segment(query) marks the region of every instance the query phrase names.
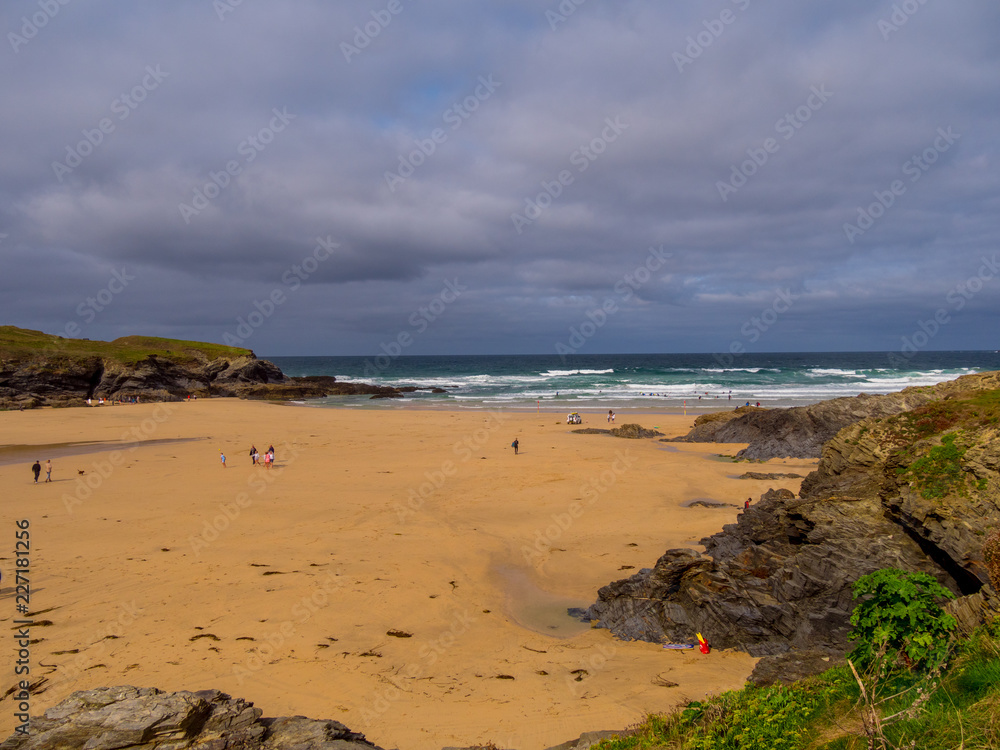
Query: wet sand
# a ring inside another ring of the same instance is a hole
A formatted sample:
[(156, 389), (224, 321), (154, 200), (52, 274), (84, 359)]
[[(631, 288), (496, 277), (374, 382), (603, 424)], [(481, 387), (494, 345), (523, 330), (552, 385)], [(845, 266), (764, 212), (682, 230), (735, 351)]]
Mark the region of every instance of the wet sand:
[[(31, 705), (35, 714), (76, 690), (121, 683), (188, 691), (213, 688), (254, 701), (269, 716), (296, 714), (339, 720), (383, 747), (417, 750), (494, 742), (501, 747), (544, 748), (593, 729), (619, 729), (686, 700), (741, 686), (755, 660), (736, 652), (669, 651), (649, 643), (624, 643), (567, 615), (566, 609), (592, 604), (599, 587), (649, 566), (668, 548), (691, 546), (736, 518), (745, 499), (777, 486), (796, 490), (801, 480), (736, 480), (746, 465), (716, 459), (743, 446), (688, 445), (572, 434), (563, 414), (299, 408), (232, 400), (202, 400), (186, 403), (0, 413), (0, 443), (51, 447), (21, 464), (0, 465), (0, 483), (6, 500), (1, 618), (10, 629), (17, 615), (9, 580), (16, 519), (31, 523), (31, 612), (42, 624), (32, 628), (31, 681), (45, 679)], [(686, 432), (695, 416), (629, 414), (628, 419), (673, 436)], [(752, 467), (756, 471), (809, 473), (815, 461), (773, 461)], [(53, 484), (32, 485), (30, 463), (53, 457)], [(248, 454), (249, 446), (277, 448), (275, 468), (253, 467)], [(104, 452), (56, 456), (54, 445), (107, 442)], [(10, 697), (0, 702), (0, 727), (5, 737), (14, 726)], [(0, 652), (0, 667), (12, 685), (15, 649)], [(607, 427), (601, 413), (584, 414), (584, 427)], [(653, 683), (661, 674), (680, 685), (671, 689)], [(722, 507), (682, 506), (707, 499)], [(509, 446), (518, 436), (520, 456)]]

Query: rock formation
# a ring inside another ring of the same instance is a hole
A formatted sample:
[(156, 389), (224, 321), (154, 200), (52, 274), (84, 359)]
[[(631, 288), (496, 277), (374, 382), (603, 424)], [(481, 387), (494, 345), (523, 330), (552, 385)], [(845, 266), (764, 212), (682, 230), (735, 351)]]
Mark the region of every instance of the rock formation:
[(605, 434), (620, 438), (629, 439), (643, 439), (656, 437), (660, 437), (664, 434), (655, 430), (643, 428), (640, 424), (630, 423), (616, 428), (605, 429), (599, 428), (588, 428), (573, 430), (572, 432), (576, 434)]
[[(245, 700), (231, 697), (217, 690), (166, 692), (153, 688), (118, 686), (75, 692), (66, 699), (28, 722), (27, 734), (17, 731), (0, 744), (0, 750), (191, 750), (382, 750), (360, 734), (333, 720), (319, 720), (301, 717), (262, 718), (262, 710)], [(585, 734), (548, 750), (586, 750), (601, 740), (621, 732), (599, 731)], [(484, 750), (480, 748), (448, 748), (444, 750)]]
[(0, 745), (0, 750), (68, 750), (76, 748), (91, 750), (227, 750), (379, 750), (376, 746), (338, 722), (309, 719), (302, 717), (262, 718), (262, 711), (243, 699), (235, 699), (216, 690), (166, 693), (157, 689), (120, 686), (76, 692), (40, 717), (31, 717), (28, 736), (15, 732)]
[(1000, 373), (985, 373), (980, 375), (971, 375), (930, 387), (912, 387), (896, 393), (881, 395), (863, 395), (835, 399), (808, 406), (783, 409), (767, 409), (752, 407), (740, 407), (731, 412), (723, 412), (704, 415), (696, 419), (694, 427), (685, 437), (667, 438), (664, 442), (693, 442), (748, 443), (748, 447), (737, 454), (739, 458), (761, 460), (784, 457), (795, 458), (819, 458), (824, 444), (842, 429), (863, 419), (892, 416), (956, 393), (1000, 387)]
[(368, 395), (374, 398), (399, 398), (404, 391), (418, 390), (415, 386), (402, 389), (358, 383), (344, 383), (328, 376), (288, 377), (271, 362), (257, 358), (251, 350), (210, 344), (144, 337), (128, 337), (109, 342), (69, 339), (7, 326), (0, 326), (0, 408), (82, 405), (88, 399), (139, 399), (145, 401), (178, 400), (190, 395), (200, 397), (219, 396), (282, 400), (316, 398), (331, 395)]
[(704, 552), (685, 549), (668, 550), (653, 567), (602, 588), (587, 615), (597, 626), (610, 628), (618, 637), (654, 641), (691, 641), (701, 631), (715, 647), (736, 647), (758, 656), (780, 654), (791, 649), (818, 649), (824, 653), (843, 653), (849, 646), (849, 619), (853, 606), (850, 586), (861, 576), (887, 566), (930, 573), (961, 598), (948, 607), (961, 620), (975, 620), (984, 608), (998, 606), (982, 553), (987, 533), (1000, 523), (1000, 390), (983, 390), (998, 381), (996, 372), (961, 379), (963, 388), (941, 388), (933, 399), (907, 397), (922, 404), (896, 416), (864, 419), (841, 430), (825, 447), (817, 470), (804, 479), (798, 499), (786, 490), (772, 491), (719, 533), (702, 541)]

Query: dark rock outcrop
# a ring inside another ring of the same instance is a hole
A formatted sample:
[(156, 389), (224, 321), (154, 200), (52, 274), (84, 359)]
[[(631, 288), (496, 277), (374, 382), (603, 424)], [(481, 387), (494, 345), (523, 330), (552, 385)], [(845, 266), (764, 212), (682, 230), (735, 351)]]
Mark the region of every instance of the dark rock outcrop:
[(588, 428), (573, 430), (572, 432), (576, 434), (605, 434), (620, 438), (629, 439), (644, 439), (656, 437), (660, 437), (664, 434), (657, 431), (644, 428), (640, 424), (629, 423), (616, 428), (607, 429), (597, 428)]
[(806, 677), (821, 673), (843, 662), (843, 658), (821, 649), (814, 648), (787, 652), (783, 654), (763, 658), (758, 662), (747, 681), (757, 686), (766, 686), (778, 683), (788, 685)]
[(667, 551), (652, 568), (602, 588), (586, 616), (599, 627), (608, 627), (617, 637), (658, 642), (688, 642), (700, 631), (715, 648), (738, 648), (756, 656), (781, 653), (791, 648), (821, 647), (834, 652), (846, 647), (852, 601), (849, 586), (859, 576), (889, 566), (937, 573), (936, 566), (926, 560), (918, 544), (885, 519), (878, 501), (858, 499), (847, 503), (771, 498), (763, 499), (741, 515), (738, 523), (725, 526), (723, 531), (703, 541), (705, 553), (683, 549)]
[(738, 479), (746, 479), (770, 481), (789, 478), (802, 479), (804, 476), (793, 473), (771, 473), (745, 472), (744, 474), (738, 477)]
[(338, 722), (317, 720), (300, 717), (262, 718), (262, 711), (243, 699), (233, 698), (216, 690), (166, 693), (157, 689), (122, 686), (76, 692), (40, 717), (31, 717), (29, 736), (14, 733), (0, 745), (0, 750), (68, 750), (78, 748), (89, 750), (155, 750), (161, 748), (172, 750), (379, 750), (376, 746)]
[(666, 439), (665, 442), (747, 443), (748, 447), (737, 454), (740, 459), (767, 460), (773, 458), (816, 458), (821, 455), (823, 445), (842, 429), (863, 419), (889, 417), (951, 395), (968, 391), (1000, 388), (1000, 372), (967, 376), (931, 387), (912, 387), (897, 393), (882, 395), (863, 395), (835, 399), (808, 406), (783, 409), (765, 409), (753, 407), (741, 407), (733, 411), (704, 415), (696, 419), (693, 429), (685, 436)]
[[(333, 395), (366, 395), (376, 398), (399, 398), (405, 390), (361, 383), (345, 383), (328, 376), (288, 377), (273, 363), (259, 359), (251, 350), (200, 343), (141, 337), (128, 337), (110, 342), (67, 339), (8, 326), (0, 326), (0, 408), (82, 405), (88, 399), (162, 401), (177, 400), (190, 396), (204, 397), (217, 396), (277, 400), (315, 398)], [(424, 390), (409, 385), (405, 391)]]
[(817, 470), (804, 479), (798, 499), (789, 490), (771, 490), (718, 534), (701, 541), (706, 550), (669, 550), (651, 568), (602, 588), (587, 614), (591, 621), (623, 638), (653, 641), (690, 641), (695, 632), (702, 632), (714, 647), (737, 647), (759, 657), (810, 648), (839, 655), (848, 649), (853, 583), (862, 575), (887, 567), (930, 573), (960, 598), (948, 606), (965, 624), (972, 624), (998, 604), (982, 554), (987, 532), (1000, 525), (1000, 389), (985, 393), (980, 386), (996, 382), (995, 372), (965, 380), (966, 391), (947, 390), (935, 400), (895, 417), (868, 419), (845, 428), (826, 444)]

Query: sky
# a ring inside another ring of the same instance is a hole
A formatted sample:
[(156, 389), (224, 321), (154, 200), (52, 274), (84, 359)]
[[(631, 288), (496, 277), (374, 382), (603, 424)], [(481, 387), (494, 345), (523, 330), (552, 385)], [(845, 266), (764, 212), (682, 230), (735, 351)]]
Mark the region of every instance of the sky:
[(0, 119), (3, 136), (0, 166), (0, 322), (76, 338), (107, 339), (137, 334), (234, 344), (267, 355), (850, 351), (997, 349), (1000, 306), (1000, 5), (993, 0), (879, 0), (663, 2), (659, 0), (394, 0), (354, 1), (178, 0), (136, 3), (105, 0), (5, 0), (0, 7)]

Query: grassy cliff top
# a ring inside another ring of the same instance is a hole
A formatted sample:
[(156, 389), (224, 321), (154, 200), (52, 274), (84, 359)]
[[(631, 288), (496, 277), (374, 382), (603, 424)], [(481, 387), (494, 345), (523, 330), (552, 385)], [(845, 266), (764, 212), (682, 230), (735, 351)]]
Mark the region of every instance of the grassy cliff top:
[(0, 360), (10, 361), (91, 358), (128, 363), (135, 363), (152, 355), (176, 361), (209, 360), (252, 356), (252, 350), (209, 343), (143, 336), (130, 336), (116, 339), (110, 342), (65, 338), (37, 331), (8, 326), (0, 326)]

